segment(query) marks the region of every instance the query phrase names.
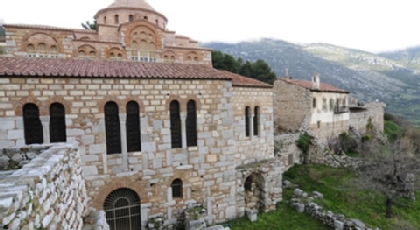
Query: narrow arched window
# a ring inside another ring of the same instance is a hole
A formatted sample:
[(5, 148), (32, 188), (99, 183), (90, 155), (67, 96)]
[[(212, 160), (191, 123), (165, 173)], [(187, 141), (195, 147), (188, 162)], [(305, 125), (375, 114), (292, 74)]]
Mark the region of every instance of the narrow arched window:
[(43, 129), (42, 124), (39, 117), (39, 111), (38, 107), (34, 104), (30, 103), (23, 105), (23, 112), (22, 110), (23, 116), (24, 129), (25, 143), (28, 144), (32, 144), (36, 143), (40, 144), (43, 143)]
[(107, 19), (105, 15), (104, 17), (104, 23), (106, 24), (107, 23)]
[(119, 15), (114, 15), (114, 23), (117, 24), (119, 23)]
[(120, 129), (120, 125), (119, 114), (118, 105), (114, 102), (107, 102), (105, 106), (105, 114), (106, 136), (106, 140), (107, 154), (114, 154), (121, 153), (121, 146)]
[(180, 109), (179, 102), (175, 100), (170, 103), (170, 120), (171, 138), (172, 148), (182, 148), (182, 135), (181, 128)]
[(129, 22), (133, 22), (134, 20), (134, 15), (129, 15)]
[(250, 108), (248, 105), (245, 110), (245, 123), (246, 135), (247, 137), (250, 136)]
[(182, 180), (177, 178), (177, 179), (174, 180), (171, 185), (172, 191), (172, 197), (175, 198), (183, 198), (183, 184)]
[(316, 98), (313, 98), (312, 104), (313, 102), (313, 108), (316, 108), (317, 106)]
[(252, 191), (252, 187), (253, 179), (252, 175), (251, 175), (247, 177), (245, 181), (244, 186), (245, 191)]
[(260, 110), (259, 106), (255, 106), (257, 107), (254, 107), (254, 111), (253, 124), (253, 135), (257, 136), (258, 134), (259, 136), (260, 117), (260, 113), (259, 109)]
[(197, 120), (196, 103), (194, 100), (190, 100), (187, 104), (187, 117), (186, 121), (187, 141), (187, 145), (188, 147), (197, 146)]
[(50, 105), (50, 142), (66, 142), (66, 133), (65, 114), (65, 109), (63, 105), (59, 103), (54, 103)]
[(127, 136), (127, 151), (130, 152), (141, 151), (140, 121), (139, 114), (139, 107), (136, 101), (129, 101), (127, 105), (126, 112), (127, 110), (127, 120), (126, 124)]

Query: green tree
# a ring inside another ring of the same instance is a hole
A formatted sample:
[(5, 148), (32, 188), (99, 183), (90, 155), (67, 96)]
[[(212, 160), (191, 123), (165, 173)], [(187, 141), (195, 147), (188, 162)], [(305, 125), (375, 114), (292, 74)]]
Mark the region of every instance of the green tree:
[(276, 77), (275, 73), (274, 73), (266, 62), (262, 60), (258, 60), (253, 63), (249, 61), (245, 61), (240, 57), (236, 60), (232, 55), (226, 54), (220, 51), (212, 51), (212, 64), (215, 69), (229, 71), (234, 73), (238, 73), (243, 76), (256, 79), (269, 84), (273, 84)]
[(251, 77), (266, 83), (273, 84), (276, 78), (276, 77), (275, 73), (274, 73), (266, 62), (260, 59), (258, 60), (252, 64), (252, 67), (253, 73)]
[(97, 22), (95, 18), (92, 23), (88, 21), (84, 22), (86, 23), (81, 23), (81, 25), (84, 29), (89, 30), (96, 30), (97, 28)]

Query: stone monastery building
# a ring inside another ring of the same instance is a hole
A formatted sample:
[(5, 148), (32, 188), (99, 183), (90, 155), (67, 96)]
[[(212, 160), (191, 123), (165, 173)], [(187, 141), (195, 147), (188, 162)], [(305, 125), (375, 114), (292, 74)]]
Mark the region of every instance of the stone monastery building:
[(168, 21), (166, 17), (152, 8), (145, 0), (116, 0), (112, 5), (98, 11), (95, 17), (98, 23), (97, 31), (58, 28), (46, 26), (6, 24), (6, 55), (0, 56), (0, 147), (4, 148), (27, 145), (77, 141), (88, 195), (94, 208), (106, 211), (106, 219), (112, 230), (123, 223), (134, 229), (146, 226), (151, 217), (162, 216), (165, 225), (175, 225), (183, 210), (195, 204), (202, 204), (205, 209), (205, 221), (209, 223), (222, 222), (245, 214), (247, 210), (267, 211), (275, 208), (275, 203), (281, 200), (281, 164), (274, 156), (273, 103), (273, 90), (271, 85), (228, 72), (215, 70), (211, 66), (211, 50), (198, 47), (197, 42), (166, 29)]

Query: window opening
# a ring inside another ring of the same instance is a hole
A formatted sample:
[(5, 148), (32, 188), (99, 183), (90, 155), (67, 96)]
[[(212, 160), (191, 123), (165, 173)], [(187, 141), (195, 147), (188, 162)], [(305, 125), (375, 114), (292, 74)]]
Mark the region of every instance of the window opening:
[(170, 114), (171, 136), (172, 148), (182, 148), (182, 137), (181, 128), (180, 109), (179, 102), (175, 100), (170, 103)]
[(141, 229), (141, 202), (140, 198), (135, 191), (126, 188), (122, 188), (113, 191), (107, 196), (103, 207), (106, 214), (106, 220), (111, 230), (136, 230)]
[(187, 104), (187, 117), (186, 121), (187, 139), (187, 146), (189, 147), (193, 146), (197, 146), (197, 120), (196, 103), (194, 100), (190, 100)]
[(259, 135), (260, 116), (259, 111), (260, 113), (259, 108), (259, 106), (256, 106), (254, 109), (253, 126), (253, 133), (255, 136)]
[(39, 117), (39, 111), (38, 107), (34, 104), (30, 103), (23, 105), (23, 112), (24, 132), (25, 140), (26, 144), (32, 144), (36, 143), (39, 144), (43, 143), (43, 129), (42, 124)]
[(141, 139), (140, 128), (139, 107), (137, 103), (135, 101), (131, 101), (129, 102), (128, 102), (126, 110), (127, 110), (127, 120), (126, 124), (127, 136), (127, 151), (130, 152), (141, 151), (141, 142), (140, 137)]
[(106, 136), (106, 141), (107, 153), (108, 155), (113, 154), (121, 153), (121, 146), (120, 127), (119, 112), (117, 104), (113, 102), (107, 102), (105, 106), (105, 114)]
[(63, 105), (59, 103), (54, 103), (50, 105), (50, 141), (51, 143), (58, 142), (66, 142), (66, 134), (65, 113), (65, 109)]
[(172, 197), (175, 198), (183, 198), (183, 184), (182, 180), (177, 178), (177, 179), (174, 180), (171, 185), (172, 191)]
[(248, 106), (246, 106), (245, 113), (245, 119), (246, 137), (250, 136), (250, 107)]

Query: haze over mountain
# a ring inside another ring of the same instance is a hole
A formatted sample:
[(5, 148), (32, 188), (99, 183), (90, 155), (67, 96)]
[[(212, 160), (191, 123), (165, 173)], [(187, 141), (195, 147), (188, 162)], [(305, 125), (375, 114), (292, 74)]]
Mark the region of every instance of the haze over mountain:
[(350, 91), (352, 97), (356, 97), (360, 101), (369, 102), (377, 100), (387, 103), (386, 111), (393, 113), (400, 114), (419, 125), (420, 121), (420, 87), (419, 83), (420, 77), (420, 47), (405, 50), (381, 53), (376, 54), (364, 51), (345, 48), (329, 44), (316, 43), (312, 44), (295, 44), (273, 39), (264, 38), (259, 41), (251, 42), (244, 42), (232, 44), (228, 43), (206, 43), (201, 45), (206, 47), (221, 51), (246, 60), (254, 61), (261, 58), (267, 62), (278, 77), (284, 77), (286, 67), (291, 78), (310, 80), (314, 73), (320, 73), (322, 82), (331, 84)]

